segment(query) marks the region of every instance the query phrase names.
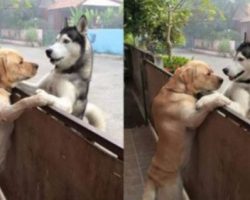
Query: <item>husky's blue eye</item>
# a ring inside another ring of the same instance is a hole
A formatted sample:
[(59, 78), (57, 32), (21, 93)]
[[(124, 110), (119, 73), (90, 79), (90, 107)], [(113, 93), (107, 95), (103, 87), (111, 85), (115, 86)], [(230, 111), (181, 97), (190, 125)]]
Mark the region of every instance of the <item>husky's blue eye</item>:
[(240, 57), (236, 60), (238, 60), (240, 62), (244, 61), (244, 59)]
[(70, 42), (69, 40), (65, 39), (64, 38), (63, 43), (65, 43), (66, 44)]

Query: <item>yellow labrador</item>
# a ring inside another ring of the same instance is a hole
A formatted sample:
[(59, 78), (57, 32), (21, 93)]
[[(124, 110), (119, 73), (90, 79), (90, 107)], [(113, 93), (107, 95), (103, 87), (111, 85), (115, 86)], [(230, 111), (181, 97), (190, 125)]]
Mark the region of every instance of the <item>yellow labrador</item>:
[(8, 149), (9, 143), (9, 137), (13, 129), (13, 121), (17, 119), (22, 113), (26, 109), (38, 106), (42, 106), (52, 103), (47, 101), (47, 99), (42, 92), (30, 97), (25, 98), (11, 105), (9, 99), (11, 88), (14, 84), (18, 82), (32, 77), (37, 73), (38, 65), (36, 64), (24, 61), (23, 57), (18, 53), (12, 50), (8, 49), (0, 49), (0, 169), (2, 169), (6, 154)]
[(193, 134), (187, 130), (197, 128), (203, 121), (209, 112), (217, 107), (227, 105), (231, 103), (231, 101), (220, 93), (215, 93), (202, 97), (198, 102), (196, 96), (198, 93), (211, 92), (219, 88), (223, 81), (223, 79), (215, 75), (208, 65), (201, 61), (194, 60), (189, 62), (184, 66), (178, 69), (173, 76), (161, 89), (159, 93), (155, 98), (152, 105), (152, 116), (154, 121), (154, 125), (159, 137), (155, 154), (150, 165), (148, 173), (148, 178), (145, 184), (144, 191), (143, 200), (154, 200), (157, 196), (159, 200), (182, 200), (188, 198), (184, 192), (181, 177), (181, 172), (187, 161), (191, 145)]

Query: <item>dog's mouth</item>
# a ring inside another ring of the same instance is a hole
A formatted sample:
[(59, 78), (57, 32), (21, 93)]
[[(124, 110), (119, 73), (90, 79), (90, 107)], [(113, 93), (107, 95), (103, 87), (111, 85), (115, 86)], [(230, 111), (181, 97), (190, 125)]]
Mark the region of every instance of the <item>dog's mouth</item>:
[(62, 57), (58, 58), (50, 58), (50, 62), (53, 64), (58, 62), (64, 58)]
[(243, 70), (234, 76), (229, 76), (229, 80), (233, 81), (234, 80), (241, 76), (245, 71)]

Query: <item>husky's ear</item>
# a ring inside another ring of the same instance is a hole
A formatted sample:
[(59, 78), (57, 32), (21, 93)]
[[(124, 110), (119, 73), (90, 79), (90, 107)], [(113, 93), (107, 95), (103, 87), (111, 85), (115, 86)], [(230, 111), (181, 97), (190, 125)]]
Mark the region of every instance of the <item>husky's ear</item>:
[(78, 24), (77, 25), (77, 29), (80, 33), (85, 34), (86, 33), (87, 25), (87, 19), (85, 15), (82, 15), (80, 19), (79, 20)]
[(65, 17), (64, 26), (65, 28), (69, 26), (68, 23), (68, 19), (69, 18)]

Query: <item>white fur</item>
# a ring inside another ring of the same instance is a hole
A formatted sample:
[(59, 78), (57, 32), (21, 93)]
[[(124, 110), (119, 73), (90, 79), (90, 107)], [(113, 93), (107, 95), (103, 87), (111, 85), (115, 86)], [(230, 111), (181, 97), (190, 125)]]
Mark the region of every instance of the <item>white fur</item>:
[[(73, 109), (74, 102), (77, 95), (77, 88), (75, 88), (73, 84), (64, 77), (69, 75), (57, 73), (53, 71), (47, 75), (37, 84), (30, 84), (26, 82), (26, 84), (36, 88), (42, 88), (37, 90), (37, 93), (42, 93), (49, 101), (53, 102), (52, 105), (59, 109), (60, 109), (68, 113), (71, 113)], [(90, 124), (99, 129), (103, 131), (106, 129), (105, 117), (104, 117), (103, 113), (100, 108), (91, 103), (87, 103), (85, 114), (85, 116), (84, 116)]]
[[(48, 48), (52, 50), (52, 52), (51, 57), (54, 59), (60, 59), (60, 60), (53, 63), (54, 64), (58, 66), (59, 68), (63, 70), (68, 68), (72, 66), (77, 60), (80, 56), (81, 50), (80, 45), (74, 42), (65, 34), (61, 35), (63, 36), (56, 37), (58, 38), (56, 42), (51, 46)], [(70, 41), (68, 43), (64, 43), (64, 40)]]
[(106, 129), (106, 124), (105, 119), (103, 113), (101, 109), (95, 105), (91, 103), (87, 103), (85, 114), (85, 116), (90, 124), (99, 129), (100, 130), (105, 131)]
[(0, 187), (0, 200), (6, 200), (6, 198), (2, 190), (1, 189)]
[(250, 108), (250, 84), (246, 84), (237, 82), (235, 81), (240, 79), (245, 80), (246, 80), (250, 78), (250, 60), (246, 58), (239, 52), (236, 56), (236, 60), (240, 59), (239, 58), (243, 59), (243, 61), (238, 61), (238, 63), (234, 66), (230, 66), (228, 75), (232, 77), (236, 75), (238, 73), (243, 70), (244, 72), (242, 75), (235, 80), (231, 82), (226, 91), (225, 94), (228, 97), (234, 102), (227, 106), (229, 108), (236, 112), (244, 117), (248, 117), (248, 115)]

